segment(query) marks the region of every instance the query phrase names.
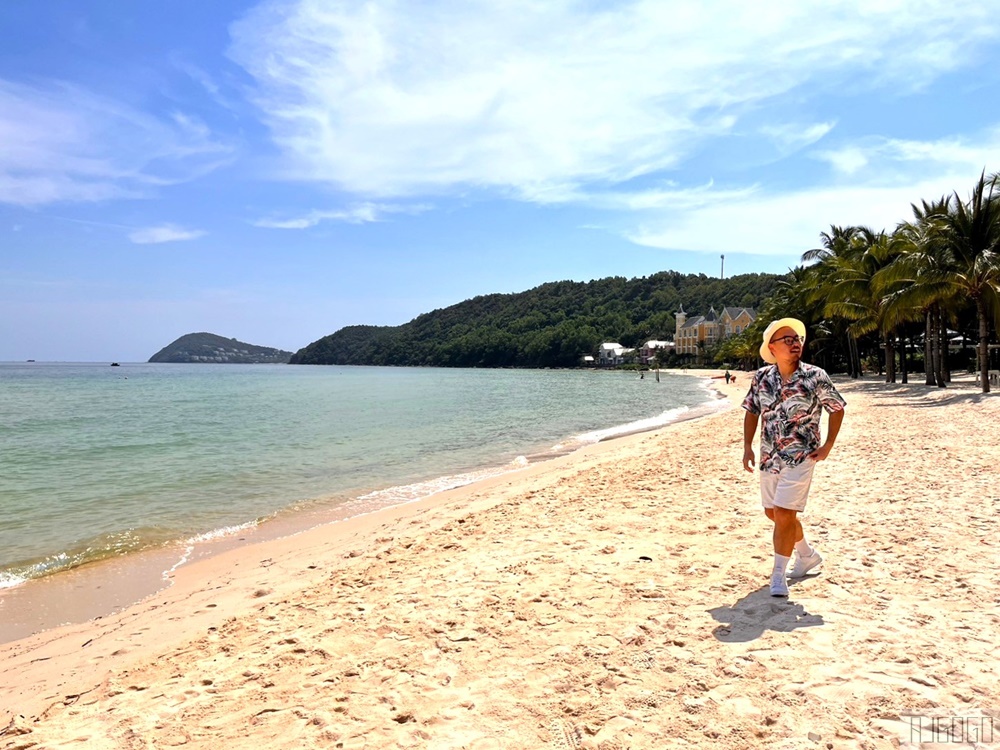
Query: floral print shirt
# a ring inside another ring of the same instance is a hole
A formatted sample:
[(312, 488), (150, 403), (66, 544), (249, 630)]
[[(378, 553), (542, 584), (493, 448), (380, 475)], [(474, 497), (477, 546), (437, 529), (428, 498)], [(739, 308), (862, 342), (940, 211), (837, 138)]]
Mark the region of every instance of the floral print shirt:
[(749, 391), (742, 405), (747, 412), (761, 416), (760, 470), (764, 472), (779, 473), (783, 466), (795, 466), (801, 463), (820, 446), (820, 428), (821, 408), (830, 413), (843, 410), (847, 404), (834, 386), (828, 374), (821, 368), (801, 362), (787, 383), (783, 381), (777, 365), (768, 365), (756, 371), (752, 378)]

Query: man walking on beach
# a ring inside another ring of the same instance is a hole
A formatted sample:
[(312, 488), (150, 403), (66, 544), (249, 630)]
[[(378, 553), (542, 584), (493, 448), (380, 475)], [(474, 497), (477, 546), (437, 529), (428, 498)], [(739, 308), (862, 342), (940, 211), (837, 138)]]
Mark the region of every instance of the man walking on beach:
[[(844, 418), (845, 402), (823, 369), (800, 361), (806, 333), (804, 324), (795, 318), (782, 318), (769, 324), (763, 335), (759, 356), (770, 364), (754, 372), (747, 396), (742, 405), (746, 412), (744, 420), (744, 468), (752, 473), (755, 460), (752, 444), (758, 423), (762, 421), (760, 446), (761, 496), (766, 515), (773, 521), (774, 566), (770, 584), (771, 596), (788, 597), (786, 577), (799, 578), (822, 563), (822, 556), (807, 543), (798, 515), (805, 507), (816, 463), (827, 458), (834, 444)], [(829, 413), (826, 441), (821, 444), (820, 421), (822, 409)], [(786, 570), (794, 549), (798, 558), (791, 570)]]

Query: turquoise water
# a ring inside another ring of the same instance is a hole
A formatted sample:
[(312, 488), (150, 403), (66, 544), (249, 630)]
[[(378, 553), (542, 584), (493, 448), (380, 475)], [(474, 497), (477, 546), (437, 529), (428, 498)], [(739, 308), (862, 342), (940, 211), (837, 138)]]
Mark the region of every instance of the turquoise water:
[(97, 560), (157, 546), (195, 543), (258, 525), (280, 515), (337, 505), (359, 512), (410, 500), (565, 452), (610, 436), (667, 424), (715, 401), (704, 380), (661, 374), (661, 381), (621, 372), (141, 364), (90, 364), (0, 363), (0, 588)]

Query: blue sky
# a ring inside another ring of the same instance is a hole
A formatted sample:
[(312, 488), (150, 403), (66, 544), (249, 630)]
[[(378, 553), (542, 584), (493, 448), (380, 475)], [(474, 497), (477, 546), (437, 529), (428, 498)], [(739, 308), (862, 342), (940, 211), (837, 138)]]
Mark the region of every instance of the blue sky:
[(0, 360), (143, 361), (182, 333), (205, 331), (293, 351), (350, 323), (395, 325), (478, 294), (522, 291), (547, 281), (642, 276), (664, 270), (718, 275), (724, 253), (726, 274), (787, 271), (832, 223), (890, 227), (909, 216), (911, 202), (969, 190), (981, 171), (1000, 171), (1000, 18), (983, 2), (670, 2), (300, 1), (296, 2), (48, 0), (0, 3)]

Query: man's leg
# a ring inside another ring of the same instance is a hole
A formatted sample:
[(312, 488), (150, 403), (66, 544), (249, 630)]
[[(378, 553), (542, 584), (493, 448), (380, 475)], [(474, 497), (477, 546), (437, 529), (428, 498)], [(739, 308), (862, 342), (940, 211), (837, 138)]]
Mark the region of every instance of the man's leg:
[(789, 592), (786, 580), (786, 573), (794, 545), (792, 538), (795, 532), (794, 517), (797, 512), (778, 507), (774, 507), (769, 514), (774, 523), (773, 531), (774, 563), (770, 581), (770, 592), (773, 597), (787, 597)]
[[(799, 550), (800, 543), (804, 542), (804, 530), (796, 513), (795, 520), (795, 548), (797, 552)], [(765, 508), (765, 515), (774, 523), (774, 508)]]
[(796, 554), (795, 564), (788, 572), (788, 577), (799, 578), (822, 563), (822, 557), (806, 540), (798, 514), (805, 509), (816, 461), (807, 460), (798, 466), (789, 468), (782, 472), (781, 480), (775, 491), (775, 502), (777, 511), (784, 511), (785, 519), (777, 518), (775, 522), (774, 542), (776, 554), (791, 556), (793, 548)]
[(794, 550), (796, 541), (803, 536), (802, 528), (797, 516), (798, 511), (778, 507), (774, 507), (773, 512), (774, 527), (773, 534), (774, 550), (776, 554), (790, 558)]
[[(773, 506), (779, 483), (779, 475), (762, 471), (760, 484), (762, 500), (767, 517), (775, 524), (773, 534), (777, 535), (778, 519), (776, 512), (782, 510)], [(774, 558), (774, 568), (771, 575), (770, 592), (772, 596), (788, 597), (788, 588), (785, 579), (785, 573), (790, 557), (781, 555), (776, 551)]]
[(772, 596), (788, 596), (788, 588), (785, 580), (789, 563), (794, 550), (807, 547), (798, 514), (805, 506), (811, 481), (814, 462), (799, 465), (783, 467), (779, 473), (768, 480), (762, 480), (762, 493), (766, 500), (765, 505), (773, 506), (768, 514), (774, 523), (773, 534), (774, 560), (770, 589)]
[(801, 527), (796, 518), (797, 512), (778, 507), (765, 507), (765, 514), (774, 524), (773, 530), (774, 562), (770, 584), (770, 592), (772, 596), (781, 597), (787, 597), (789, 592), (786, 581), (786, 571), (795, 544), (794, 537), (797, 531), (801, 532)]

